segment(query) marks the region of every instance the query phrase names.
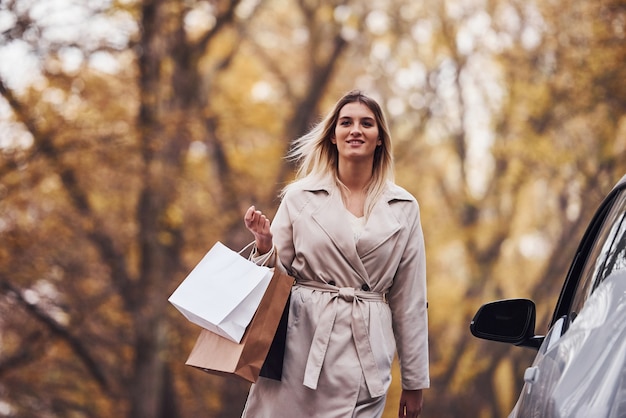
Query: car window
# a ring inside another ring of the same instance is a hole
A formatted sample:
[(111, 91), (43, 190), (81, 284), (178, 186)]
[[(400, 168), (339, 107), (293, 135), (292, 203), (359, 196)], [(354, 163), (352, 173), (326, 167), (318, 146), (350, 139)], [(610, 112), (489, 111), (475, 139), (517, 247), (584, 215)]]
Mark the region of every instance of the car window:
[(581, 309), (586, 300), (600, 283), (613, 272), (626, 269), (626, 192), (622, 192), (617, 198), (608, 215), (605, 219), (586, 261), (574, 297), (570, 312), (572, 320)]

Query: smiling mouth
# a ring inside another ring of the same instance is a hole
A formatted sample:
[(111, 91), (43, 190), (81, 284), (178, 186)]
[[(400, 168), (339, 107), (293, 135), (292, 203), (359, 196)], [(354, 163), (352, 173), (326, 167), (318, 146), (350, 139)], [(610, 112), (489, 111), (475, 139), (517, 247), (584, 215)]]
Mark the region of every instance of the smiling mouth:
[(361, 140), (349, 140), (351, 141), (346, 141), (350, 144), (362, 144), (365, 142)]

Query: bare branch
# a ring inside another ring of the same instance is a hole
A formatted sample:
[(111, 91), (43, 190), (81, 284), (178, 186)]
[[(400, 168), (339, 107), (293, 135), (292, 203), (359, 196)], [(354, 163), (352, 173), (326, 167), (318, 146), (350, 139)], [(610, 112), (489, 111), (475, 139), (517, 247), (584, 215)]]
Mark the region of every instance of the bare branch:
[[(6, 355), (6, 350), (3, 351), (4, 358), (0, 359), (0, 378), (6, 373), (14, 369), (17, 369), (38, 359), (43, 349), (42, 343), (44, 340), (42, 333), (38, 331), (35, 331), (25, 336), (20, 342), (21, 346), (13, 355)], [(0, 288), (2, 288), (2, 282), (0, 282)]]
[[(54, 133), (41, 131), (11, 90), (6, 85), (0, 77), (0, 94), (6, 99), (18, 120), (23, 124), (33, 137), (36, 150), (44, 156), (53, 166), (57, 167), (58, 174), (74, 208), (85, 220), (97, 218), (90, 205), (88, 197), (83, 188), (80, 187), (75, 171), (61, 161), (61, 156), (53, 141)], [(110, 236), (98, 228), (97, 222), (85, 222), (86, 235), (98, 250), (104, 263), (112, 268), (112, 279), (125, 299), (131, 293), (129, 288), (131, 281), (128, 275), (124, 254), (116, 250), (113, 240)]]
[[(47, 330), (66, 343), (76, 355), (83, 363), (88, 371), (104, 392), (108, 393), (110, 390), (105, 374), (97, 360), (91, 356), (88, 348), (86, 347), (78, 336), (72, 334), (69, 329), (60, 324), (56, 320), (46, 313), (46, 311), (36, 304), (29, 303), (24, 297), (22, 291), (5, 280), (0, 280), (0, 291), (5, 294), (10, 295), (34, 318), (39, 322), (45, 326)], [(25, 358), (16, 359), (20, 361), (26, 361), (29, 355), (25, 354)]]

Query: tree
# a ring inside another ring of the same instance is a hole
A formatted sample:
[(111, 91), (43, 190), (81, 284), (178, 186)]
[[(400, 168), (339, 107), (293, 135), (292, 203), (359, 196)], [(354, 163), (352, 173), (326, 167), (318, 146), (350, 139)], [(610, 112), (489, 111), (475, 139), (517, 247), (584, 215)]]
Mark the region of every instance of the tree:
[[(467, 332), (470, 318), (481, 303), (499, 297), (533, 297), (541, 310), (553, 304), (578, 238), (600, 198), (624, 171), (624, 0), (527, 3), (514, 0), (479, 3), (456, 1), (411, 2), (402, 0), (364, 2), (307, 0), (288, 2), (151, 0), (66, 6), (60, 11), (52, 2), (13, 0), (0, 5), (0, 55), (28, 49), (21, 66), (37, 62), (26, 84), (0, 64), (0, 221), (0, 357), (0, 412), (20, 416), (239, 416), (248, 385), (211, 376), (183, 366), (198, 331), (166, 303), (167, 297), (215, 240), (239, 248), (251, 239), (240, 222), (245, 209), (253, 202), (271, 216), (281, 187), (291, 178), (293, 166), (283, 159), (291, 140), (306, 131), (343, 91), (357, 87), (375, 95), (387, 110), (396, 151), (397, 180), (419, 199), (426, 236), (429, 279), (432, 389), (426, 392), (425, 416), (501, 416), (510, 410), (532, 352), (478, 341)], [(396, 415), (399, 378), (395, 379), (385, 416)], [(540, 327), (546, 325), (551, 312), (540, 311)]]
[[(32, 141), (32, 146), (5, 148), (2, 174), (7, 186), (4, 207), (7, 213), (4, 234), (12, 245), (3, 258), (2, 288), (5, 309), (22, 311), (25, 316), (7, 316), (4, 326), (12, 348), (2, 360), (4, 375), (18, 402), (10, 405), (13, 414), (66, 415), (72, 410), (82, 415), (177, 416), (204, 406), (181, 406), (176, 398), (171, 361), (180, 363), (191, 342), (171, 327), (172, 319), (165, 299), (187, 267), (183, 254), (196, 255), (211, 238), (240, 227), (241, 206), (250, 198), (244, 182), (236, 182), (241, 173), (222, 133), (225, 115), (215, 111), (233, 91), (221, 90), (217, 82), (236, 66), (247, 37), (243, 27), (253, 21), (256, 8), (246, 9), (237, 2), (208, 3), (155, 0), (125, 6), (117, 5), (102, 9), (80, 8), (95, 21), (108, 13), (128, 24), (132, 15), (138, 30), (128, 32), (128, 44), (116, 49), (106, 44), (57, 43), (43, 37), (33, 37), (31, 46), (42, 63), (45, 89), (32, 88), (22, 97), (3, 80), (0, 89), (14, 117)], [(306, 124), (305, 115), (315, 107), (344, 44), (335, 36), (336, 51), (328, 57), (315, 57), (315, 66), (303, 81), (307, 95), (292, 97), (298, 125)], [(7, 9), (16, 20), (4, 44), (30, 39), (27, 34), (47, 30), (33, 15), (37, 4), (25, 9), (13, 1)], [(109, 77), (89, 69), (88, 59), (105, 52), (128, 67)], [(85, 61), (75, 73), (62, 70), (67, 49), (77, 50)], [(197, 15), (212, 19), (212, 25), (198, 28), (185, 25)], [(19, 222), (20, 203), (38, 216)], [(43, 257), (39, 263), (16, 268), (15, 261)], [(41, 402), (21, 389), (38, 387), (29, 393), (49, 393)], [(199, 167), (198, 157), (216, 174), (209, 177)], [(42, 100), (49, 91), (59, 93), (55, 103)], [(310, 30), (327, 22), (310, 18)], [(307, 18), (314, 5), (301, 4)], [(196, 187), (217, 191), (205, 197)], [(34, 369), (43, 373), (37, 385), (33, 377)], [(228, 244), (241, 244), (241, 238), (233, 235)], [(43, 354), (43, 347), (55, 346), (54, 353)], [(183, 393), (192, 391), (190, 384), (181, 383)], [(39, 199), (46, 201), (47, 213), (42, 213)], [(53, 363), (48, 367), (40, 366), (46, 357)], [(315, 42), (326, 45), (324, 36)]]

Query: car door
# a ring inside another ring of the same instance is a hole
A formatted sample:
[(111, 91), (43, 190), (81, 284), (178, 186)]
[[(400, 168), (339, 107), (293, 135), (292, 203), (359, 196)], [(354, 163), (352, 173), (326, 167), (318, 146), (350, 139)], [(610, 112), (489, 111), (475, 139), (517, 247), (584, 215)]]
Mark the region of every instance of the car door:
[(626, 390), (626, 193), (623, 178), (601, 205), (587, 230), (579, 247), (558, 301), (549, 330), (532, 365), (525, 372), (523, 390), (510, 417), (626, 417), (626, 401), (622, 401)]

